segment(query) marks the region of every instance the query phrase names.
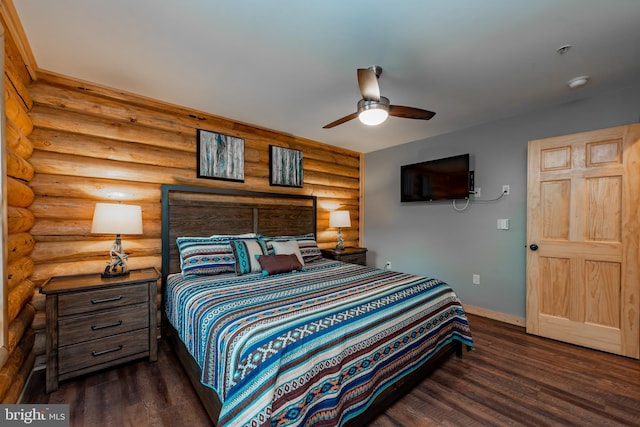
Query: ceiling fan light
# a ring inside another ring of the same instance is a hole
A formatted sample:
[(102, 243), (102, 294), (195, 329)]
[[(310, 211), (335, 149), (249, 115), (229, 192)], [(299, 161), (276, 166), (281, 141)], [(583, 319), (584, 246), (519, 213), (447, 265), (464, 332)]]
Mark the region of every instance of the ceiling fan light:
[(368, 109), (363, 111), (359, 113), (358, 117), (361, 122), (366, 125), (373, 126), (378, 125), (382, 123), (386, 120), (388, 116), (388, 112), (383, 109), (379, 109)]
[(358, 118), (363, 124), (371, 126), (379, 125), (385, 121), (389, 115), (389, 100), (381, 96), (379, 101), (367, 100), (360, 100), (358, 103)]
[(568, 81), (567, 84), (571, 89), (575, 89), (583, 86), (587, 84), (589, 80), (589, 76), (579, 76), (581, 77), (576, 77)]

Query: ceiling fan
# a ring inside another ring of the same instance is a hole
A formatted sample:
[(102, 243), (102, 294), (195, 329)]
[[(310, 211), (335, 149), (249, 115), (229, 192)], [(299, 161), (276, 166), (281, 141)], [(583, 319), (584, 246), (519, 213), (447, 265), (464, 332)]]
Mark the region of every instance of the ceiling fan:
[(341, 118), (322, 127), (328, 129), (336, 126), (358, 117), (362, 123), (369, 125), (377, 125), (385, 121), (389, 115), (404, 118), (424, 120), (430, 120), (435, 114), (435, 112), (412, 107), (394, 105), (390, 105), (389, 99), (380, 95), (378, 80), (382, 72), (382, 67), (375, 65), (366, 69), (357, 69), (358, 82), (362, 96), (362, 99), (358, 101), (356, 112)]

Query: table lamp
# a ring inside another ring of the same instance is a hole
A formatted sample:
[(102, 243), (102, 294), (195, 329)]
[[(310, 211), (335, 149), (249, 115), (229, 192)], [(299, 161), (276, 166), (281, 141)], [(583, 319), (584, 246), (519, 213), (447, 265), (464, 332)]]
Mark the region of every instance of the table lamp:
[(349, 211), (344, 210), (342, 211), (334, 211), (330, 212), (329, 227), (333, 228), (337, 228), (337, 244), (335, 248), (336, 251), (343, 251), (345, 246), (341, 234), (341, 228), (346, 227), (351, 227), (350, 216)]
[(111, 261), (110, 261), (102, 274), (102, 277), (115, 277), (128, 275), (126, 260), (128, 256), (124, 253), (121, 242), (121, 234), (142, 234), (143, 230), (142, 225), (141, 207), (136, 205), (131, 205), (115, 203), (96, 203), (92, 222), (91, 233), (96, 234), (115, 234), (116, 238), (110, 250)]

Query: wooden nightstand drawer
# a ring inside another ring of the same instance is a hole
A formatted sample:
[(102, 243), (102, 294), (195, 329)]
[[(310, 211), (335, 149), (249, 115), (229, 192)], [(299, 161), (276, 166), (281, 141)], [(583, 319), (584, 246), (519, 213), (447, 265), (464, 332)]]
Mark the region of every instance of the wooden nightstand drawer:
[(334, 249), (325, 249), (321, 250), (323, 257), (326, 258), (348, 263), (363, 265), (366, 265), (366, 257), (367, 249), (358, 247), (346, 247), (341, 251)]
[(88, 341), (108, 336), (148, 327), (149, 321), (149, 306), (145, 303), (125, 307), (121, 309), (115, 309), (82, 316), (69, 316), (59, 319), (58, 326), (59, 333), (58, 344), (60, 347), (81, 342)]
[(105, 289), (69, 294), (60, 295), (58, 301), (58, 316), (64, 316), (123, 306), (126, 305), (148, 302), (148, 284), (139, 284), (130, 286)]
[(59, 375), (89, 367), (99, 369), (100, 365), (128, 356), (141, 353), (149, 353), (149, 328), (138, 330), (78, 344), (59, 348), (59, 362), (58, 371)]
[(340, 261), (348, 263), (364, 265), (366, 265), (366, 255), (367, 254), (363, 253), (361, 254), (347, 255), (340, 257)]

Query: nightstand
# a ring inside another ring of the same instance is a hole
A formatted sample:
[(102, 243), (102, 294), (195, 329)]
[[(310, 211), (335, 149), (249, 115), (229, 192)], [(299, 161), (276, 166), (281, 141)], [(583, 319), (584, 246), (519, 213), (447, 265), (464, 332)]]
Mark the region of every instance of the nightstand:
[(366, 265), (366, 256), (367, 248), (353, 247), (345, 247), (343, 251), (338, 251), (334, 248), (330, 249), (322, 249), (321, 251), (324, 258), (355, 264)]
[(155, 268), (131, 270), (129, 275), (115, 278), (103, 278), (98, 274), (52, 277), (43, 284), (40, 290), (46, 297), (46, 393), (56, 390), (60, 381), (144, 357), (148, 357), (150, 361), (157, 361), (156, 317), (157, 313), (157, 281), (161, 276)]

